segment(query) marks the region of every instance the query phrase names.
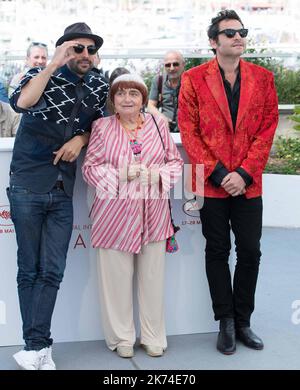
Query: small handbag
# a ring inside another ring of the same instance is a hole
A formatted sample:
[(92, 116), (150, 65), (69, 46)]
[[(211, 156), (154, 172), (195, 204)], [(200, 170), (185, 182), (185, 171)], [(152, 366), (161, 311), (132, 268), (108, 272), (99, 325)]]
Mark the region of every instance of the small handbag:
[(167, 238), (166, 243), (166, 252), (169, 253), (174, 253), (178, 251), (179, 249), (178, 243), (175, 236), (176, 232), (181, 229), (179, 227), (174, 225), (172, 220), (173, 227), (174, 229), (174, 233), (171, 237)]
[[(166, 243), (166, 252), (169, 253), (173, 253), (177, 252), (179, 248), (175, 235), (180, 229), (180, 227), (175, 225), (173, 220), (171, 206), (170, 199), (168, 199), (169, 208), (170, 212), (171, 221), (174, 231), (173, 235), (167, 238)], [(161, 141), (164, 150), (165, 152), (165, 147), (159, 128), (155, 119), (153, 115), (151, 114), (152, 117), (157, 129), (158, 133), (160, 137)], [(165, 161), (166, 163), (166, 158)]]
[(179, 248), (178, 249), (178, 244), (174, 234), (166, 240), (166, 252), (169, 253), (173, 253), (177, 252)]

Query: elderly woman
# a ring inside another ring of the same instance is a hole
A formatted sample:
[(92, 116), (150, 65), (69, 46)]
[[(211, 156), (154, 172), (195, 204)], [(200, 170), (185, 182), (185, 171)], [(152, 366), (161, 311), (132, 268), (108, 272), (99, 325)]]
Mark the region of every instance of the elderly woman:
[(93, 222), (91, 242), (97, 250), (103, 328), (107, 345), (112, 350), (116, 350), (120, 357), (133, 357), (136, 337), (133, 315), (133, 277), (135, 265), (137, 272), (137, 285), (141, 334), (140, 341), (149, 356), (161, 356), (167, 346), (164, 316), (164, 272), (166, 241), (173, 233), (168, 200), (168, 191), (180, 176), (183, 162), (163, 120), (141, 112), (147, 101), (147, 87), (139, 75), (125, 74), (116, 78), (111, 86), (110, 97), (115, 109), (115, 115), (97, 120), (93, 123), (92, 133), (83, 168), (83, 175), (88, 184), (96, 188), (96, 193), (91, 212)]

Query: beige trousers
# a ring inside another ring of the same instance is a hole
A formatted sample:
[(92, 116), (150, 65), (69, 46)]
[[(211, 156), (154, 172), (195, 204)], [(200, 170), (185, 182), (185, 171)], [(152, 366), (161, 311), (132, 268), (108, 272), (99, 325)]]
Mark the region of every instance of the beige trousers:
[(101, 306), (103, 329), (107, 345), (113, 351), (118, 345), (129, 346), (134, 346), (136, 339), (136, 334), (133, 316), (133, 276), (136, 263), (137, 281), (137, 287), (141, 333), (141, 344), (159, 346), (165, 349), (167, 345), (164, 315), (164, 276), (165, 254), (165, 241), (154, 242), (142, 247), (141, 253), (135, 254), (109, 249), (98, 248), (97, 253), (97, 260)]

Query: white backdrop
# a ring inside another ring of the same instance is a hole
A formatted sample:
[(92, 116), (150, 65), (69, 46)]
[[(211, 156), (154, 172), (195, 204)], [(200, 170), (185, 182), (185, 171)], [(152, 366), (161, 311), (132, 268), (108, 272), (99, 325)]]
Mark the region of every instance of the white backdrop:
[[(59, 292), (52, 323), (52, 335), (55, 342), (64, 341), (78, 341), (103, 339), (97, 284), (97, 276), (94, 249), (90, 247), (89, 240), (91, 223), (88, 217), (87, 196), (87, 188), (78, 171), (74, 199), (74, 227), (69, 249), (65, 276)], [(165, 287), (166, 326), (168, 335), (198, 333), (216, 331), (217, 323), (213, 320), (213, 316), (204, 265), (204, 240), (202, 236), (199, 218), (190, 217), (182, 211), (183, 200), (174, 200), (173, 204), (174, 210), (173, 215), (175, 222), (181, 226), (181, 231), (177, 234), (180, 248), (179, 252), (167, 255)], [(0, 147), (0, 245), (1, 251), (0, 274), (0, 346), (22, 344), (21, 323), (17, 293), (16, 280), (16, 253), (17, 249), (13, 225), (9, 217), (9, 208), (5, 190), (8, 183), (8, 174), (11, 155), (12, 140), (6, 140), (2, 139)], [(135, 315), (137, 320), (137, 307), (135, 303)]]

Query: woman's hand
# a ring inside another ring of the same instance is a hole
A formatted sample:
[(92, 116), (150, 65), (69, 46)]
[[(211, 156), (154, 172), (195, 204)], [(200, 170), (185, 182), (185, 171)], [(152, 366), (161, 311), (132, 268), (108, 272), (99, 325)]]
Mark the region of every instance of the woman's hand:
[(141, 168), (140, 164), (131, 164), (133, 165), (129, 165), (127, 173), (127, 180), (130, 181), (131, 181), (139, 177), (140, 176)]
[(159, 169), (154, 168), (148, 169), (145, 165), (141, 165), (140, 178), (142, 186), (155, 185), (159, 184), (160, 178)]

